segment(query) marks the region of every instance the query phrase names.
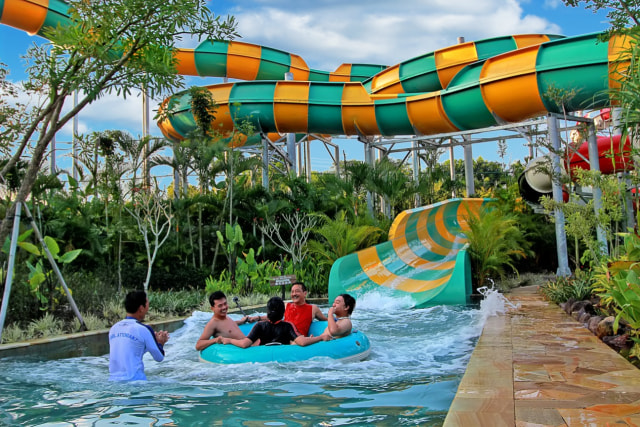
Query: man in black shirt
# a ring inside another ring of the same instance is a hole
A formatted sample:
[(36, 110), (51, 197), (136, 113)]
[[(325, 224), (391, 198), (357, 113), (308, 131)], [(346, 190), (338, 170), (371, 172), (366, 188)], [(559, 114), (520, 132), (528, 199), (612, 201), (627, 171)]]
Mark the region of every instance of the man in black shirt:
[(296, 344), (302, 346), (306, 346), (321, 341), (329, 340), (331, 336), (323, 335), (316, 337), (305, 337), (298, 332), (293, 325), (282, 320), (284, 316), (285, 308), (283, 300), (279, 297), (272, 297), (267, 304), (267, 320), (257, 323), (252, 329), (246, 338), (241, 339), (225, 338), (221, 339), (223, 344), (231, 344), (243, 348), (247, 348), (260, 339), (260, 345), (267, 345), (271, 343), (290, 344)]

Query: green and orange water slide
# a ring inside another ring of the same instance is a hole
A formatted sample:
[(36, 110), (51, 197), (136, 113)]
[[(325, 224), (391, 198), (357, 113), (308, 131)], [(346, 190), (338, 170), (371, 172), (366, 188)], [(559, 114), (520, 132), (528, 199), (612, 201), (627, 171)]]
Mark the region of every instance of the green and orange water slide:
[[(236, 121), (248, 119), (262, 133), (293, 133), (335, 135), (428, 135), (489, 127), (498, 124), (517, 122), (551, 112), (561, 113), (563, 108), (544, 94), (554, 91), (574, 94), (568, 110), (606, 107), (610, 102), (604, 91), (615, 85), (614, 75), (626, 45), (625, 40), (615, 36), (606, 42), (600, 41), (598, 33), (570, 37), (529, 34), (499, 37), (454, 45), (390, 66), (362, 64), (343, 64), (334, 72), (311, 70), (301, 57), (283, 51), (242, 42), (202, 42), (197, 48), (177, 50), (177, 72), (187, 75), (212, 76), (248, 80), (207, 86), (219, 106), (214, 125), (223, 131), (231, 131)], [(373, 289), (409, 297), (415, 306), (467, 303), (470, 293), (470, 272), (464, 234), (469, 212), (477, 212), (486, 201), (481, 199), (454, 199), (438, 204), (403, 212), (395, 220), (387, 242), (337, 260), (331, 272), (329, 287), (330, 299), (344, 291), (358, 295)], [(42, 34), (43, 28), (68, 22), (68, 4), (59, 0), (0, 0), (0, 23), (35, 34)], [(165, 137), (175, 141), (183, 139), (195, 126), (188, 95), (184, 92), (174, 95), (173, 116), (158, 124)], [(294, 80), (283, 80), (285, 73), (291, 73)]]
[[(489, 127), (494, 125), (517, 122), (551, 112), (562, 113), (563, 107), (544, 94), (555, 92), (573, 93), (569, 110), (606, 107), (610, 100), (603, 93), (615, 83), (610, 76), (617, 66), (623, 43), (617, 36), (606, 42), (601, 42), (596, 33), (568, 38), (562, 38), (509, 51), (464, 65), (449, 81), (442, 77), (438, 62), (421, 76), (422, 83), (402, 78), (401, 67), (393, 67), (396, 71), (384, 71), (365, 82), (261, 81), (229, 83), (207, 86), (220, 106), (216, 126), (225, 131), (232, 130), (235, 120), (248, 120), (263, 133), (273, 132), (284, 133), (292, 132), (339, 135), (429, 135)], [(169, 138), (182, 139), (194, 126), (188, 95), (183, 93), (174, 96), (177, 104), (175, 116), (158, 125)], [(392, 87), (399, 89), (423, 90), (418, 93), (389, 93)]]
[(408, 297), (412, 306), (451, 304), (469, 304), (471, 294), (471, 269), (469, 256), (466, 250), (469, 217), (478, 215), (480, 210), (490, 199), (469, 199), (451, 199), (440, 203), (401, 212), (395, 219), (390, 229), (388, 241), (338, 259), (331, 268), (329, 283), (329, 301), (333, 300), (339, 294), (348, 293), (357, 298), (369, 293), (378, 291), (381, 297)]

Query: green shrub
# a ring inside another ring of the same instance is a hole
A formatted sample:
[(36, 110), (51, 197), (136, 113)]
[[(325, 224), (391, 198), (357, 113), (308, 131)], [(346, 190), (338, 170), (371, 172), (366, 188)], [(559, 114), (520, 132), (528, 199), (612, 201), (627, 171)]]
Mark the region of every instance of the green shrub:
[(468, 252), (470, 256), (475, 285), (476, 289), (485, 286), (487, 279), (503, 279), (506, 275), (506, 268), (518, 274), (514, 264), (517, 259), (525, 257), (530, 253), (529, 246), (524, 234), (519, 225), (516, 215), (502, 211), (497, 205), (491, 204), (481, 209), (479, 215), (469, 212), (468, 228), (465, 232), (469, 245)]
[(63, 334), (64, 326), (62, 321), (56, 318), (51, 313), (47, 313), (40, 318), (30, 322), (27, 329), (27, 334), (28, 338), (44, 338)]
[[(103, 318), (90, 313), (81, 313), (87, 330), (92, 331), (100, 330), (108, 328), (107, 321)], [(80, 320), (75, 316), (71, 322), (71, 327), (74, 332), (80, 331)]]
[(153, 292), (149, 292), (148, 296), (151, 308), (160, 313), (175, 316), (183, 316), (191, 314), (191, 312), (199, 307), (206, 293), (204, 290), (181, 290), (179, 291)]
[(548, 300), (558, 304), (568, 301), (569, 299), (580, 300), (590, 299), (593, 291), (593, 286), (591, 274), (578, 270), (575, 275), (570, 277), (558, 276), (553, 280), (548, 282), (539, 289), (539, 292)]
[(18, 342), (24, 340), (25, 336), (25, 332), (16, 324), (12, 323), (4, 328), (2, 335), (2, 339), (1, 343), (11, 343)]
[(104, 301), (102, 305), (102, 316), (105, 320), (108, 325), (112, 325), (121, 320), (126, 316), (126, 312), (124, 307), (123, 298), (118, 296), (114, 296), (108, 300)]

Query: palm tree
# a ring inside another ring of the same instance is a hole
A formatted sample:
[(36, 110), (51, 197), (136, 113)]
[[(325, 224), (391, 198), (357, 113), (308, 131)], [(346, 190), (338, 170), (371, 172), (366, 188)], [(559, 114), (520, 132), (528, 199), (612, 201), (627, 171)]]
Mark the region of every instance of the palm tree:
[(346, 162), (344, 167), (345, 171), (345, 179), (350, 182), (354, 189), (354, 210), (357, 214), (359, 211), (359, 203), (364, 196), (372, 171), (372, 167), (366, 163), (358, 161), (351, 162)]
[(414, 183), (399, 165), (388, 159), (389, 158), (385, 158), (375, 164), (369, 181), (371, 186), (371, 189), (383, 197), (387, 206), (385, 214), (389, 218), (394, 218), (396, 207), (404, 200), (413, 196), (416, 192)]
[(380, 237), (384, 235), (384, 231), (377, 227), (370, 225), (353, 225), (346, 220), (347, 215), (345, 211), (340, 211), (333, 220), (325, 215), (319, 215), (323, 220), (322, 226), (314, 228), (314, 233), (317, 237), (307, 243), (309, 253), (317, 255), (321, 265), (331, 266), (339, 258), (368, 247), (378, 242)]
[(507, 267), (517, 274), (514, 264), (517, 259), (524, 258), (530, 254), (529, 245), (522, 230), (518, 226), (517, 217), (511, 213), (505, 213), (497, 205), (493, 204), (482, 208), (478, 216), (470, 212), (467, 223), (468, 229), (464, 230), (468, 239), (469, 247), (468, 251), (471, 259), (473, 275), (478, 288), (484, 286), (488, 278), (504, 278)]

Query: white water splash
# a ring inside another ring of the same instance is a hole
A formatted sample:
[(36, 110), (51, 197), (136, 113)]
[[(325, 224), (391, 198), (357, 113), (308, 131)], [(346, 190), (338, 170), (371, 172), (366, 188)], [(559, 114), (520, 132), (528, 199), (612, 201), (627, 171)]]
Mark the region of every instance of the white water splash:
[(496, 289), (492, 286), (491, 288), (485, 287), (478, 288), (478, 292), (484, 297), (480, 304), (480, 311), (484, 319), (488, 318), (488, 317), (506, 313), (508, 309), (519, 309), (519, 304), (513, 304)]
[(356, 309), (373, 310), (377, 310), (385, 312), (393, 312), (399, 309), (406, 309), (413, 308), (416, 302), (409, 296), (400, 297), (396, 296), (391, 297), (383, 292), (375, 291), (357, 297)]

